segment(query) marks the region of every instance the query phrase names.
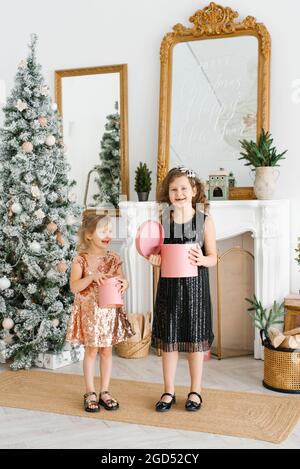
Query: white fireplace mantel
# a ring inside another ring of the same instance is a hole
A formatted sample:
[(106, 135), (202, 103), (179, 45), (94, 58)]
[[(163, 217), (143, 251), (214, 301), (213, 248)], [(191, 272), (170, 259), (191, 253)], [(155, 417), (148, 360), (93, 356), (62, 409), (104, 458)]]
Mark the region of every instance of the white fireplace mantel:
[[(210, 211), (216, 227), (216, 236), (217, 240), (229, 238), (247, 232), (251, 232), (254, 239), (255, 278), (255, 294), (265, 307), (269, 308), (275, 300), (281, 302), (288, 292), (290, 287), (289, 270), (289, 200), (243, 200), (239, 201), (210, 201)], [(120, 202), (121, 220), (123, 235), (126, 240), (122, 245), (121, 249), (125, 264), (125, 269), (130, 282), (130, 287), (127, 297), (127, 309), (129, 313), (145, 313), (149, 311), (153, 312), (153, 278), (151, 265), (137, 253), (135, 246), (135, 238), (138, 227), (145, 221), (151, 219), (158, 220), (158, 206), (156, 202)], [(254, 358), (261, 358), (262, 350), (258, 331), (256, 331), (254, 349)]]

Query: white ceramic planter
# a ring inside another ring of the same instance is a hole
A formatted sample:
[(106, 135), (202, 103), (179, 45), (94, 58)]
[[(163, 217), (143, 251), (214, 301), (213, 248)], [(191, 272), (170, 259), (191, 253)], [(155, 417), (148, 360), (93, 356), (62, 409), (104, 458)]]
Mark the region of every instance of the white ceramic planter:
[(272, 199), (276, 186), (276, 182), (278, 178), (279, 174), (278, 168), (270, 167), (256, 167), (256, 174), (254, 184), (254, 191), (257, 199), (262, 200), (268, 200)]

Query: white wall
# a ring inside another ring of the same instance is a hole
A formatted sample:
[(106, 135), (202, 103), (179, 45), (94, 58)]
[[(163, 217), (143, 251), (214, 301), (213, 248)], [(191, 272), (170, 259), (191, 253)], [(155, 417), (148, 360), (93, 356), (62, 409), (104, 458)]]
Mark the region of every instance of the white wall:
[[(178, 21), (188, 26), (188, 18), (198, 9), (207, 5), (210, 1), (182, 0), (55, 0), (46, 3), (39, 0), (12, 0), (1, 3), (0, 54), (0, 79), (6, 80), (8, 92), (12, 84), (17, 65), (27, 53), (26, 46), (31, 32), (36, 32), (40, 37), (38, 56), (43, 68), (45, 78), (53, 89), (55, 69), (124, 63), (128, 63), (129, 113), (129, 151), (131, 200), (137, 200), (133, 187), (135, 168), (140, 160), (145, 160), (153, 171), (154, 180), (152, 195), (154, 199), (157, 148), (159, 91), (159, 74), (160, 70), (159, 53), (161, 39)], [(300, 2), (293, 0), (268, 0), (224, 0), (224, 4), (238, 10), (241, 16), (252, 15), (267, 26), (272, 38), (271, 91), (271, 130), (279, 149), (290, 149), (282, 166), (276, 197), (291, 199), (291, 291), (298, 291), (300, 287), (300, 274), (294, 259), (294, 248), (300, 232), (300, 186), (299, 182), (300, 164), (299, 136), (300, 132), (300, 84), (294, 81), (300, 79), (299, 30)], [(293, 84), (299, 88), (298, 101), (293, 98)]]

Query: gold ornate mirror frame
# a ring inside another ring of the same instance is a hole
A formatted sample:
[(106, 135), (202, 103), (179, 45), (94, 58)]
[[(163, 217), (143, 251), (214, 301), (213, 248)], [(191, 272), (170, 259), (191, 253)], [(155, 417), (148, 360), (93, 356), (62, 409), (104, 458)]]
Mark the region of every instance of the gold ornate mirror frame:
[[(62, 117), (63, 112), (62, 105), (62, 78), (67, 77), (101, 74), (115, 73), (119, 73), (120, 83), (120, 148), (121, 170), (121, 180), (122, 194), (129, 198), (129, 181), (128, 158), (128, 102), (127, 79), (127, 64), (120, 64), (116, 65), (71, 69), (59, 70), (55, 71), (55, 86), (56, 100), (59, 111)], [(111, 211), (114, 213), (119, 213), (118, 209)]]
[(271, 45), (270, 36), (264, 24), (256, 22), (256, 19), (252, 16), (247, 16), (241, 23), (235, 20), (240, 15), (229, 7), (223, 7), (212, 2), (202, 10), (197, 11), (188, 20), (194, 25), (189, 28), (177, 23), (173, 28), (173, 31), (166, 34), (162, 40), (160, 52), (161, 69), (160, 88), (159, 132), (158, 149), (157, 174), (157, 191), (159, 191), (160, 184), (168, 171), (169, 165), (170, 131), (171, 98), (172, 80), (172, 52), (175, 45), (182, 42), (192, 41), (202, 39), (208, 39), (225, 38), (249, 35), (257, 37), (258, 41), (258, 93), (257, 116), (257, 136), (259, 136), (262, 128), (269, 130), (270, 75), (270, 55)]

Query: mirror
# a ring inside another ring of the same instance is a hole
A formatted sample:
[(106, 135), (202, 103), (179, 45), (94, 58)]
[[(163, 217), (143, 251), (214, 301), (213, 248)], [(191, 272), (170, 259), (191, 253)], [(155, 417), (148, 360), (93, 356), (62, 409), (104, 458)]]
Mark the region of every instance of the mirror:
[(161, 80), (158, 170), (158, 188), (169, 168), (180, 165), (194, 169), (203, 180), (208, 181), (210, 174), (218, 174), (222, 167), (227, 173), (232, 172), (235, 179), (236, 188), (253, 186), (249, 167), (239, 160), (241, 148), (239, 140), (256, 140), (262, 129), (269, 130), (269, 90), (270, 38), (265, 26), (256, 22), (255, 18), (247, 17), (240, 23), (235, 21), (239, 14), (229, 8), (211, 3), (208, 7), (197, 11), (190, 19), (193, 27), (187, 28), (179, 24), (173, 27), (173, 32), (166, 34), (161, 44)]
[(58, 108), (62, 118), (64, 141), (66, 148), (66, 154), (70, 167), (70, 178), (75, 180), (77, 184), (74, 190), (77, 200), (86, 210), (105, 209), (118, 214), (118, 202), (129, 195), (128, 165), (127, 95), (127, 64), (119, 65), (63, 70), (56, 70), (55, 77), (56, 97)]

